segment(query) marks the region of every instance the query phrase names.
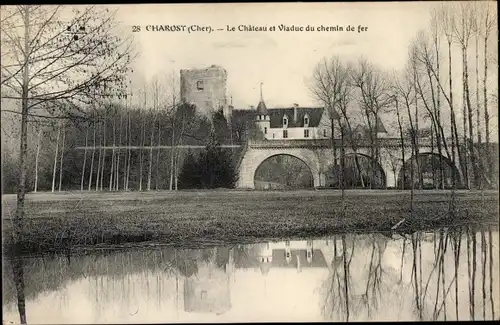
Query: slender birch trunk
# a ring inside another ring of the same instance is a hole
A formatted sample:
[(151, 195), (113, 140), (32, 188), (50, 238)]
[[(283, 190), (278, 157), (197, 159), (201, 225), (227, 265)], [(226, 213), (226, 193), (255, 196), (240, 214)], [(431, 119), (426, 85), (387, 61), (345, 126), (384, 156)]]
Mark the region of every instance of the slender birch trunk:
[(84, 154), (82, 171), (81, 182), (81, 191), (83, 191), (84, 186), (84, 182), (86, 166), (87, 153), (88, 139), (88, 127), (86, 127), (85, 140), (85, 145)]
[(169, 190), (171, 191), (173, 190), (174, 174), (174, 156), (176, 151), (175, 148), (175, 122), (176, 112), (175, 99), (175, 95), (173, 99), (172, 120), (172, 137), (171, 141), (170, 162), (170, 177)]
[(478, 187), (482, 189), (483, 183), (484, 171), (482, 157), (482, 136), (480, 124), (481, 117), (480, 114), (480, 103), (479, 72), (479, 37), (478, 32), (476, 32), (475, 39), (475, 48), (476, 60), (475, 65), (476, 65), (475, 69), (476, 77), (476, 119), (477, 141), (477, 160), (479, 172), (479, 175), (476, 176), (479, 182)]
[(114, 188), (114, 180), (115, 166), (115, 162), (116, 154), (115, 156), (116, 136), (116, 114), (113, 114), (112, 118), (113, 120), (113, 125), (112, 130), (113, 128), (113, 133), (112, 140), (113, 138), (112, 147), (111, 167), (110, 176), (109, 187), (109, 191), (112, 191)]
[[(106, 149), (103, 149), (102, 162), (102, 166), (100, 184), (100, 190), (103, 191), (104, 181), (105, 160), (106, 156)], [(103, 146), (106, 147), (106, 139), (107, 121), (107, 117), (103, 122)]]
[(146, 115), (144, 111), (146, 109), (147, 105), (147, 96), (146, 87), (144, 90), (144, 97), (145, 95), (144, 102), (144, 108), (142, 112), (141, 111), (142, 117), (142, 129), (141, 136), (140, 157), (140, 172), (139, 187), (139, 191), (142, 191), (143, 173), (143, 149), (145, 142), (145, 123)]
[(63, 123), (62, 130), (62, 144), (60, 160), (59, 179), (59, 186), (58, 191), (61, 192), (62, 184), (63, 165), (63, 160), (65, 145), (65, 126)]
[(161, 138), (161, 122), (159, 118), (158, 120), (158, 129), (157, 146), (157, 150), (156, 174), (156, 178), (155, 185), (157, 192), (159, 189), (159, 174), (160, 156), (160, 147), (159, 149)]
[[(124, 158), (123, 177), (123, 188), (126, 192), (127, 172), (127, 154), (130, 149), (128, 148), (124, 153)], [(125, 108), (127, 115), (127, 120), (125, 121), (127, 126), (125, 129), (124, 141), (125, 145), (128, 143), (129, 132), (128, 127), (128, 121), (129, 111), (127, 99), (125, 97)]]
[(99, 148), (98, 165), (97, 169), (96, 182), (95, 191), (98, 191), (100, 183), (100, 175), (101, 167), (102, 149), (102, 129), (103, 127), (101, 122), (99, 120), (99, 124), (98, 124), (100, 129), (99, 138)]
[(95, 120), (92, 121), (93, 129), (93, 145), (91, 157), (91, 161), (89, 178), (88, 191), (91, 191), (92, 186), (93, 172), (94, 160), (95, 156), (96, 138), (96, 129)]
[(41, 131), (42, 133), (41, 129), (39, 129), (38, 134), (37, 145), (37, 149), (35, 161), (35, 176), (34, 193), (38, 192), (37, 191), (38, 181), (38, 169), (39, 159), (40, 149)]
[(52, 192), (55, 192), (55, 184), (57, 165), (57, 159), (59, 154), (58, 149), (59, 151), (59, 147), (60, 129), (60, 123), (59, 123), (57, 136), (56, 143), (56, 148), (53, 167), (52, 187)]
[(127, 192), (129, 189), (130, 170), (131, 158), (131, 148), (130, 148), (132, 144), (131, 137), (131, 117), (130, 119), (131, 112), (129, 107), (128, 114), (128, 127), (129, 131), (128, 142), (129, 149), (128, 147), (127, 169), (126, 176), (126, 184), (125, 188)]
[(119, 189), (119, 185), (120, 177), (119, 179), (120, 161), (120, 157), (122, 141), (123, 118), (123, 115), (120, 109), (119, 113), (120, 117), (119, 136), (119, 142), (117, 151), (116, 166), (116, 175), (115, 179), (116, 183), (116, 191), (120, 190)]
[[(150, 142), (149, 159), (148, 179), (147, 184), (147, 191), (150, 191), (151, 189), (151, 182), (152, 170), (153, 152), (154, 134), (155, 122), (155, 117), (153, 117), (152, 125), (151, 130)], [(155, 115), (154, 108), (151, 111), (154, 116)]]

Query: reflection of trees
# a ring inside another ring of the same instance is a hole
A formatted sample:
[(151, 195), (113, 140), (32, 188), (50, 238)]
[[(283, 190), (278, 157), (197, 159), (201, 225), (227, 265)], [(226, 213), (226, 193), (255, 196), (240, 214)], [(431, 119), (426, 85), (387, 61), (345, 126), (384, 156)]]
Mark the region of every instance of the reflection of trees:
[[(492, 266), (493, 262), (491, 251), (488, 255), (487, 245), (492, 246), (493, 236), (486, 236), (485, 230), (474, 227), (457, 227), (450, 229), (440, 229), (435, 238), (437, 246), (434, 252), (433, 262), (424, 287), (422, 287), (422, 234), (412, 234), (413, 257), (412, 268), (412, 282), (414, 289), (414, 306), (419, 320), (447, 320), (450, 314), (454, 314), (456, 320), (460, 320), (459, 309), (460, 296), (458, 292), (462, 291), (459, 281), (461, 265), (465, 266), (468, 280), (467, 286), (468, 290), (469, 319), (473, 320), (477, 319), (482, 309), (482, 319), (487, 319), (487, 298), (488, 290), (487, 285), (488, 277), (486, 268), (490, 267), (489, 276), (490, 315), (494, 320), (493, 283)], [(452, 264), (454, 269), (452, 274), (448, 273), (444, 266)], [(476, 287), (478, 275), (481, 279), (481, 288)], [(462, 248), (462, 240), (465, 236), (466, 243), (465, 252)], [(428, 290), (431, 283), (435, 290), (432, 294)], [(453, 258), (453, 263), (447, 263), (445, 257)], [(454, 301), (454, 307), (448, 312), (447, 308)], [(487, 263), (488, 257), (491, 262), (488, 267)], [(478, 238), (482, 242), (479, 248)], [(466, 253), (466, 259), (460, 257)], [(477, 308), (481, 301), (481, 309)], [(462, 261), (467, 260), (466, 266)], [(482, 291), (478, 296), (478, 290)]]
[(362, 295), (361, 303), (366, 307), (369, 319), (371, 316), (372, 307), (378, 310), (379, 306), (379, 300), (382, 294), (381, 290), (382, 278), (384, 271), (382, 267), (382, 258), (387, 246), (387, 238), (379, 237), (374, 237), (372, 240), (368, 272), (365, 291)]
[[(334, 249), (334, 257), (327, 280), (324, 286), (325, 291), (325, 302), (322, 311), (323, 315), (328, 319), (333, 319), (335, 315), (345, 315), (345, 321), (349, 321), (350, 317), (350, 304), (352, 304), (353, 297), (352, 292), (352, 281), (350, 271), (350, 266), (354, 251), (354, 242), (350, 252), (347, 252), (348, 248), (346, 242), (346, 235), (340, 235), (341, 243), (341, 247), (337, 247), (338, 245), (335, 237), (333, 241)], [(342, 254), (338, 253), (341, 248)]]

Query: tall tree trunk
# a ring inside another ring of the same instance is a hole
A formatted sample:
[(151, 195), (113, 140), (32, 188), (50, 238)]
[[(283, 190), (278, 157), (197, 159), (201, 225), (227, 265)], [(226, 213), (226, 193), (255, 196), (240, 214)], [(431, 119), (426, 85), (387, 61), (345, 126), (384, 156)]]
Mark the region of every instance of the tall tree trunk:
[(96, 131), (95, 120), (92, 121), (93, 131), (93, 146), (92, 150), (91, 161), (89, 177), (88, 191), (91, 191), (92, 186), (93, 170), (94, 160), (95, 156), (96, 138)]
[[(146, 119), (144, 112), (142, 112), (142, 128), (141, 137), (140, 156), (140, 161), (139, 185), (139, 191), (142, 191), (143, 173), (143, 149), (145, 142), (145, 117)], [(146, 105), (146, 100), (145, 103)]]
[(127, 192), (129, 189), (129, 185), (131, 165), (131, 148), (130, 148), (132, 144), (131, 137), (130, 132), (131, 134), (131, 127), (130, 110), (129, 108), (128, 115), (128, 127), (129, 131), (128, 144), (129, 147), (128, 152), (127, 165), (127, 169), (126, 185), (125, 187)]
[[(463, 172), (463, 156), (462, 158), (457, 128), (453, 102), (453, 97), (452, 74), (452, 65), (451, 38), (448, 42), (448, 62), (449, 92), (450, 108), (450, 112), (452, 140), (452, 161), (455, 168), (456, 164), (456, 160), (455, 149), (457, 154), (460, 166)], [(456, 189), (457, 181), (456, 176), (454, 172), (452, 173), (453, 189)]]
[(464, 85), (466, 104), (468, 116), (468, 122), (469, 140), (470, 144), (469, 147), (469, 151), (471, 162), (471, 167), (472, 175), (474, 182), (473, 186), (475, 187), (479, 184), (477, 168), (476, 157), (474, 150), (473, 142), (474, 138), (473, 133), (473, 117), (472, 106), (470, 97), (469, 84), (468, 66), (467, 53), (467, 48), (465, 47), (461, 50), (463, 50), (464, 78)]
[(115, 111), (112, 117), (113, 121), (112, 120), (113, 124), (112, 130), (113, 128), (113, 133), (112, 140), (113, 138), (112, 147), (111, 167), (110, 176), (109, 187), (109, 191), (111, 191), (114, 189), (114, 185), (115, 161), (116, 157), (115, 153), (116, 139), (116, 111)]
[(478, 32), (476, 32), (475, 41), (475, 48), (476, 60), (475, 64), (476, 82), (476, 119), (477, 141), (477, 157), (478, 169), (479, 175), (477, 175), (477, 180), (478, 178), (479, 183), (477, 184), (479, 188), (483, 188), (483, 184), (484, 170), (483, 166), (482, 143), (482, 137), (480, 123), (480, 98), (479, 77), (480, 79), (479, 72), (479, 37)]
[(97, 191), (99, 190), (100, 180), (101, 164), (102, 152), (102, 129), (103, 127), (101, 122), (99, 121), (100, 133), (99, 134), (99, 148), (98, 165), (97, 169), (96, 182), (95, 191)]
[[(176, 150), (174, 166), (175, 173), (174, 174), (175, 179), (174, 180), (174, 184), (176, 192), (178, 190), (178, 186), (179, 164), (180, 149), (178, 147)], [(178, 145), (182, 145), (183, 143), (183, 136), (185, 128), (185, 117), (186, 116), (182, 115), (182, 119), (181, 128), (179, 134)]]
[(169, 190), (171, 191), (173, 190), (174, 174), (174, 165), (175, 145), (175, 122), (176, 112), (175, 99), (175, 95), (173, 99), (172, 120), (172, 137), (171, 141), (170, 162), (170, 177)]
[(37, 192), (38, 182), (38, 168), (39, 162), (40, 146), (41, 134), (42, 130), (40, 128), (38, 132), (37, 146), (37, 150), (35, 160), (35, 179), (34, 190), (35, 194)]
[(117, 151), (116, 166), (116, 174), (115, 181), (116, 185), (115, 186), (117, 192), (119, 189), (119, 185), (120, 177), (119, 179), (120, 161), (120, 157), (122, 141), (123, 118), (123, 115), (120, 109), (119, 113), (120, 117), (119, 136), (119, 142)]
[(161, 120), (162, 119), (158, 118), (158, 128), (157, 147), (156, 167), (156, 173), (155, 188), (158, 192), (159, 188), (159, 176), (160, 156), (160, 152), (161, 132)]
[(470, 188), (469, 167), (469, 159), (468, 154), (470, 155), (468, 142), (467, 137), (467, 106), (466, 81), (465, 73), (466, 67), (465, 57), (466, 55), (466, 51), (462, 46), (462, 63), (463, 67), (462, 70), (462, 96), (463, 100), (462, 105), (463, 135), (464, 157), (464, 172), (466, 184), (465, 184), (468, 190)]
[[(123, 177), (123, 188), (126, 192), (127, 189), (126, 187), (127, 185), (127, 165), (128, 161), (127, 160), (129, 148), (124, 152), (124, 158)], [(127, 99), (125, 97), (125, 108), (127, 115), (127, 119), (125, 122), (127, 126), (125, 128), (124, 142), (126, 146), (127, 145), (129, 136), (128, 121), (129, 111)]]
[[(103, 191), (104, 181), (105, 160), (106, 156), (106, 149), (103, 149), (102, 162), (102, 166), (100, 184), (100, 190)], [(104, 120), (103, 127), (103, 146), (106, 147), (106, 142), (107, 118), (109, 116), (106, 116), (106, 120)]]
[(56, 176), (57, 164), (57, 160), (59, 153), (59, 140), (61, 131), (61, 127), (59, 122), (58, 129), (58, 130), (56, 142), (56, 148), (54, 160), (53, 174), (52, 181), (52, 192), (55, 192), (55, 184)]
[[(341, 157), (340, 162), (341, 164), (340, 168), (341, 170), (340, 175), (341, 179), (340, 183), (341, 189), (342, 213), (342, 216), (345, 217), (345, 179), (344, 175), (345, 171), (345, 155), (344, 138), (345, 128), (341, 123), (339, 118), (339, 126), (341, 134)], [(345, 257), (345, 246), (344, 248), (344, 259)], [(347, 300), (347, 295), (346, 298)]]
[[(154, 134), (155, 122), (155, 118), (153, 118), (151, 130), (150, 142), (149, 159), (148, 179), (147, 186), (147, 190), (150, 191), (151, 189), (151, 184), (152, 168), (153, 154)], [(155, 115), (154, 110), (150, 111)]]
[[(20, 137), (19, 178), (16, 206), (16, 212), (14, 221), (15, 235), (15, 241), (19, 240), (23, 229), (23, 221), (25, 212), (24, 208), (26, 189), (26, 171), (27, 145), (28, 141), (27, 136), (27, 121), (29, 110), (29, 64), (25, 64), (23, 70), (22, 97), (21, 133)], [(29, 14), (30, 6), (23, 6), (25, 27), (24, 34), (24, 62), (28, 63), (30, 52), (30, 19)], [(26, 316), (21, 314), (21, 305), (18, 305), (21, 318), (21, 323), (26, 325)], [(23, 278), (21, 274), (21, 281)]]
[(396, 109), (397, 119), (400, 136), (401, 145), (402, 163), (402, 171), (399, 173), (403, 176), (401, 178), (402, 190), (406, 189), (405, 188), (406, 176), (406, 169), (405, 152), (404, 139), (404, 135), (401, 120), (399, 108), (399, 104), (396, 98)]
[[(439, 175), (440, 181), (439, 185), (441, 189), (445, 189), (445, 180), (443, 164), (442, 145), (445, 140), (441, 133), (442, 131), (441, 117), (440, 94), (439, 87), (440, 86), (436, 85), (437, 90), (436, 95), (436, 109), (435, 113), (437, 121), (436, 139), (437, 143), (437, 147), (439, 154)], [(437, 79), (440, 83), (440, 66), (439, 45), (440, 43), (438, 34), (436, 34), (435, 43), (436, 65)]]
[(84, 182), (86, 166), (87, 153), (88, 141), (88, 127), (86, 127), (85, 140), (85, 145), (84, 154), (82, 171), (81, 180), (81, 191), (83, 191), (84, 186)]
[(62, 144), (60, 160), (59, 177), (59, 186), (58, 191), (61, 192), (62, 186), (63, 165), (63, 160), (65, 145), (65, 126), (63, 123), (62, 130)]
[(484, 65), (483, 88), (484, 113), (485, 132), (486, 164), (485, 174), (489, 178), (492, 168), (492, 164), (490, 148), (489, 143), (490, 145), (490, 140), (489, 117), (488, 107), (487, 88), (488, 66), (488, 43), (487, 45), (488, 39), (488, 32), (486, 31), (484, 39)]

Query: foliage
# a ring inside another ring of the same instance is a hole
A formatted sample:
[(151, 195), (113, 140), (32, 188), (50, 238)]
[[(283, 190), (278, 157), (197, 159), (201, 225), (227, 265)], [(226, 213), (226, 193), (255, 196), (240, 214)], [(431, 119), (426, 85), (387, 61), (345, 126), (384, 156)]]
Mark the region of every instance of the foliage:
[(234, 188), (237, 180), (237, 172), (234, 166), (233, 160), (230, 152), (221, 148), (219, 140), (224, 140), (227, 136), (227, 123), (224, 117), (220, 112), (216, 112), (213, 119), (214, 123), (205, 149), (195, 158), (193, 154), (189, 152), (182, 167), (179, 177), (179, 185), (181, 189), (198, 188), (208, 189), (219, 188)]

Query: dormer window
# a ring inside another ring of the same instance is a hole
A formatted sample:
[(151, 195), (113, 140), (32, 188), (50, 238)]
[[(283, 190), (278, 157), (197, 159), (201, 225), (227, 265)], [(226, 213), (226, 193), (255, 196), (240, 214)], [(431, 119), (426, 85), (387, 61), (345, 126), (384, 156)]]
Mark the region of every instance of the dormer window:
[(286, 115), (283, 117), (283, 126), (285, 129), (288, 125), (288, 119)]
[(202, 91), (204, 89), (204, 85), (203, 80), (198, 80), (196, 84), (197, 90)]
[(305, 115), (304, 118), (304, 125), (306, 128), (309, 124), (309, 119), (308, 115)]

